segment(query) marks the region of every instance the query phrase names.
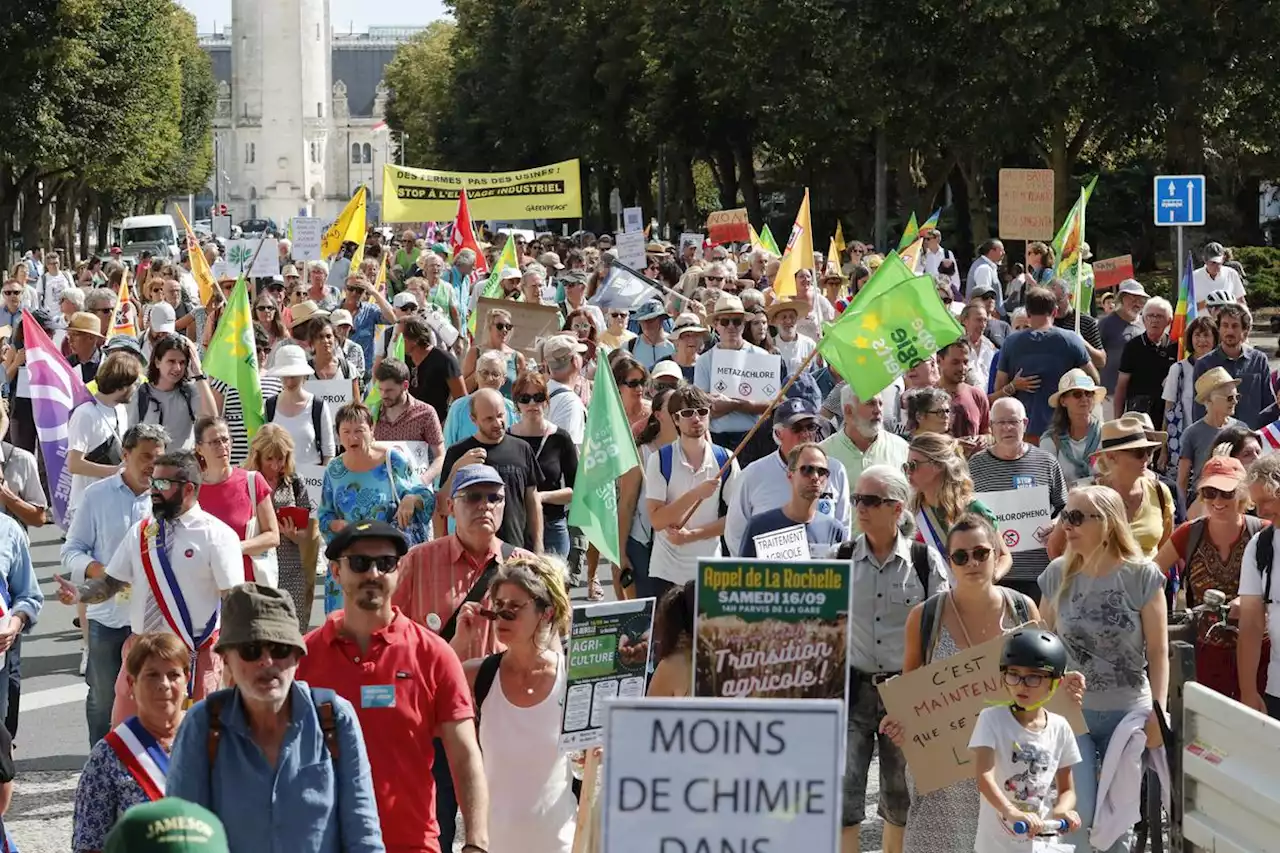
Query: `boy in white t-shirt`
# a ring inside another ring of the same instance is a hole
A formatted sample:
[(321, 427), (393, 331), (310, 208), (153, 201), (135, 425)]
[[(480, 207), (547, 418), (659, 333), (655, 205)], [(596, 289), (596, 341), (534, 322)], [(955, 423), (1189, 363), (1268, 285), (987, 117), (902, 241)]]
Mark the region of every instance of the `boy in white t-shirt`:
[[(975, 853), (997, 853), (1033, 850), (1033, 838), (1059, 819), (1067, 823), (1064, 832), (1076, 830), (1080, 825), (1070, 767), (1082, 760), (1073, 733), (1065, 718), (1044, 708), (1068, 665), (1066, 648), (1054, 633), (1027, 626), (1009, 635), (1004, 644), (1000, 667), (1004, 685), (1012, 700), (1010, 705), (987, 708), (980, 714), (969, 745), (974, 754), (976, 778), (982, 797), (977, 835), (974, 844)], [(1050, 789), (1056, 784), (1057, 803), (1049, 802)], [(1017, 821), (1025, 825), (1024, 832), (1014, 832)]]

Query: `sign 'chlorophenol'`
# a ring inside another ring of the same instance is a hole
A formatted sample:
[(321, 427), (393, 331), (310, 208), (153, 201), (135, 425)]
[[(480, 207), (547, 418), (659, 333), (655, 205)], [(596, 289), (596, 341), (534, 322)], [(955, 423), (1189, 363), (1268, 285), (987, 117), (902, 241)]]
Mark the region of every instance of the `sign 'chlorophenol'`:
[(840, 839), (841, 799), (844, 747), (843, 702), (830, 700), (648, 699), (610, 701), (607, 705), (603, 823), (605, 853), (781, 853), (785, 851), (837, 851)]

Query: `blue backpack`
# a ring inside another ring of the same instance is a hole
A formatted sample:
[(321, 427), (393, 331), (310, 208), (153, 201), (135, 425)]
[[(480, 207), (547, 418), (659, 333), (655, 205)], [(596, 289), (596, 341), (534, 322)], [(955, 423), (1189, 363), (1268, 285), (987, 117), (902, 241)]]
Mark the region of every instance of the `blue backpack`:
[[(721, 487), (718, 494), (719, 500), (719, 513), (721, 517), (727, 513), (727, 505), (725, 501), (723, 492), (731, 469), (726, 467), (731, 457), (731, 452), (726, 448), (713, 444), (712, 451), (718, 470), (721, 470)], [(669, 484), (673, 469), (674, 445), (666, 445), (659, 449), (660, 472), (665, 482)]]

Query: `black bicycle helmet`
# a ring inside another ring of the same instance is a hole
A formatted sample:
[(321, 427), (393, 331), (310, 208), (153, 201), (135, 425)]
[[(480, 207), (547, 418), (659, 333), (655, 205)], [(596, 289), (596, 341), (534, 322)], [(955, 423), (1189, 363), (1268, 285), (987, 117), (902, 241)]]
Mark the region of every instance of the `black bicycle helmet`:
[(1003, 646), (1000, 664), (1001, 671), (1011, 666), (1019, 666), (1048, 671), (1055, 678), (1060, 678), (1066, 671), (1068, 660), (1066, 648), (1056, 634), (1042, 629), (1025, 627), (1018, 629), (1006, 638)]

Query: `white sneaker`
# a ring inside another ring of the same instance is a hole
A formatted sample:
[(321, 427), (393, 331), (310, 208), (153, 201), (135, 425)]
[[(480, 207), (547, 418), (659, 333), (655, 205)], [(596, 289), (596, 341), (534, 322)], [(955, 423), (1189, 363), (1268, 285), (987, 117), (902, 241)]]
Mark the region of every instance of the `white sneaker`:
[(83, 677), (86, 673), (88, 660), (88, 651), (87, 646), (82, 646), (79, 665), (79, 675)]

